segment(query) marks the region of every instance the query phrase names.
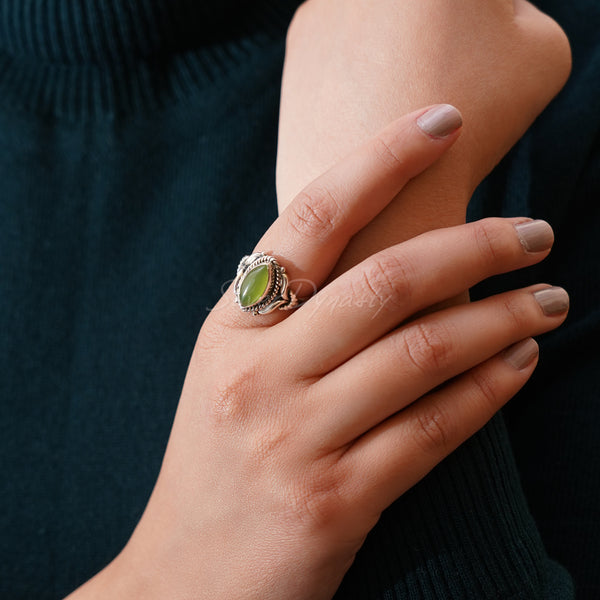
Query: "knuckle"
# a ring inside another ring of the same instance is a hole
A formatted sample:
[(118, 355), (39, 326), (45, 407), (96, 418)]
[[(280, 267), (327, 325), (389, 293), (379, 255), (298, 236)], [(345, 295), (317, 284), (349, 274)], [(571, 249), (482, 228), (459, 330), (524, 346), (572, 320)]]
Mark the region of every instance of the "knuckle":
[(363, 280), (363, 288), (361, 298), (365, 295), (371, 299), (371, 304), (381, 309), (394, 310), (405, 307), (410, 303), (411, 293), (411, 281), (410, 268), (407, 262), (392, 254), (381, 253), (371, 259), (362, 274)]
[(258, 367), (253, 363), (241, 363), (227, 370), (227, 380), (215, 382), (208, 391), (207, 416), (211, 425), (219, 429), (242, 426), (249, 416), (249, 409), (256, 394), (255, 386), (256, 381), (260, 381), (260, 375)]
[(469, 372), (469, 376), (473, 386), (478, 403), (484, 402), (491, 410), (493, 415), (501, 406), (499, 385), (497, 379), (489, 372), (485, 372), (481, 369), (474, 369)]
[(415, 441), (420, 449), (429, 454), (438, 455), (447, 453), (451, 448), (451, 441), (453, 438), (453, 427), (451, 418), (449, 414), (441, 409), (439, 404), (433, 403), (425, 409), (421, 409), (417, 412), (413, 430)]
[(447, 327), (439, 323), (432, 322), (428, 323), (416, 323), (407, 327), (403, 335), (403, 340), (407, 356), (421, 373), (428, 375), (447, 369), (453, 361), (455, 352), (452, 337)]
[(478, 221), (474, 225), (474, 234), (476, 245), (483, 260), (487, 263), (497, 263), (507, 258), (507, 250), (508, 248), (505, 224), (499, 219), (490, 218)]
[(345, 477), (338, 465), (326, 460), (324, 465), (319, 461), (306, 468), (304, 473), (295, 480), (289, 491), (286, 503), (295, 519), (298, 519), (311, 527), (315, 526), (320, 530), (324, 526), (330, 525), (345, 512), (346, 504), (343, 490)]
[(393, 146), (392, 140), (388, 140), (384, 136), (380, 134), (373, 139), (372, 144), (372, 148), (375, 155), (381, 164), (387, 167), (395, 170), (404, 166), (404, 161), (401, 155)]
[(303, 238), (322, 240), (330, 236), (340, 223), (343, 214), (340, 205), (332, 192), (324, 187), (312, 187), (301, 192), (290, 206), (290, 215), (288, 221), (289, 225)]
[[(202, 366), (203, 372), (220, 372), (221, 376), (204, 378), (205, 383), (200, 400), (203, 421), (209, 430), (217, 437), (235, 435), (239, 436), (240, 449), (245, 448), (248, 459), (263, 465), (289, 453), (289, 446), (298, 438), (298, 412), (289, 410), (289, 405), (281, 401), (293, 394), (299, 405), (303, 406), (304, 395), (311, 384), (307, 381), (300, 385), (297, 381), (291, 386), (285, 375), (280, 363), (257, 348), (253, 356), (246, 359), (240, 358), (224, 372), (209, 357)], [(274, 381), (272, 376), (273, 371), (281, 375)], [(272, 363), (273, 370), (264, 367), (267, 362)]]
[(512, 329), (518, 332), (523, 332), (532, 321), (532, 314), (530, 308), (523, 301), (522, 295), (507, 294), (501, 298), (502, 305), (502, 309)]

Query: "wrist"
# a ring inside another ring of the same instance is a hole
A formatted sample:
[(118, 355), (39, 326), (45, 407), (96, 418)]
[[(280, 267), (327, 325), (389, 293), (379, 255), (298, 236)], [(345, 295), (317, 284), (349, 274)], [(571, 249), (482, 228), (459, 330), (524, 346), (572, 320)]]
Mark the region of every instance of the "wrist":
[[(166, 597), (174, 599), (189, 597), (185, 591), (192, 588), (181, 566), (188, 564), (184, 545), (177, 543), (170, 544), (164, 532), (173, 531), (165, 520), (160, 518), (147, 519), (145, 514), (124, 549), (105, 567), (83, 585), (66, 598), (66, 600), (104, 600), (108, 598), (112, 600), (161, 600)], [(170, 552), (169, 548), (178, 548), (175, 553)], [(199, 598), (198, 594), (193, 594), (193, 598)]]

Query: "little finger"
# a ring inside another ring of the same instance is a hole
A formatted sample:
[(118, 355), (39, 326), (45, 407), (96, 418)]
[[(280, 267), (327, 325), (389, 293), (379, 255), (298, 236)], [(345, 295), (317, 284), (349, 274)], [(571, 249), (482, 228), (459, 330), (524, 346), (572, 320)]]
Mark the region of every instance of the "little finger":
[(344, 455), (343, 460), (351, 462), (347, 467), (361, 476), (361, 486), (350, 487), (348, 491), (357, 495), (349, 500), (363, 505), (366, 510), (382, 511), (421, 479), (449, 454), (487, 423), (498, 410), (515, 395), (531, 376), (538, 360), (538, 345), (531, 337), (516, 344), (429, 394), (370, 431), (356, 442)]

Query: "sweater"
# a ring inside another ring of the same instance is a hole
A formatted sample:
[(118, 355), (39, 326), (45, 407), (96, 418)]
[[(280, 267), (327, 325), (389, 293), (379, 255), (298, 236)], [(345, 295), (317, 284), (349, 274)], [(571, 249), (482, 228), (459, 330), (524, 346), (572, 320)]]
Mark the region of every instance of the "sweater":
[[(279, 91), (287, 25), (299, 1), (92, 0), (0, 1), (0, 308), (0, 599), (60, 599), (98, 571), (122, 549), (141, 515), (157, 476), (195, 339), (204, 319), (236, 267), (276, 215), (274, 178)], [(598, 179), (598, 75), (600, 56), (590, 23), (574, 16), (565, 23), (581, 34), (580, 57), (569, 87), (478, 191), (470, 215), (531, 213), (553, 222), (559, 243), (549, 262), (526, 273), (533, 281), (543, 273), (571, 291), (574, 310), (562, 330), (543, 338), (539, 371), (503, 418), (501, 414), (384, 513), (340, 587), (335, 599), (572, 599), (571, 571), (583, 599), (600, 590), (591, 556), (600, 556), (597, 515), (599, 454), (592, 420), (598, 413), (593, 354), (584, 355), (582, 341), (598, 331), (598, 266), (591, 261)], [(485, 283), (474, 294), (487, 294), (521, 280), (525, 275)], [(597, 16), (592, 0), (578, 3)], [(549, 144), (559, 130), (563, 145)], [(570, 12), (552, 1), (548, 9)]]

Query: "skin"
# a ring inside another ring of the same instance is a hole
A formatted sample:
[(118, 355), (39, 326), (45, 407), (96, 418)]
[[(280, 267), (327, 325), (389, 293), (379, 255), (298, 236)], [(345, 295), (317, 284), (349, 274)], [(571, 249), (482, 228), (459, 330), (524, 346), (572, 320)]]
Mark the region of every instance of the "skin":
[[(194, 350), (161, 472), (147, 509), (124, 551), (104, 570), (73, 594), (70, 599), (103, 598), (330, 599), (380, 512), (490, 418), (527, 380), (538, 361), (534, 341), (528, 341), (528, 361), (515, 367), (503, 349), (525, 337), (551, 330), (563, 321), (565, 313), (545, 316), (533, 294), (541, 285), (423, 316), (424, 309), (444, 302), (485, 277), (539, 262), (550, 250), (526, 253), (513, 225), (526, 220), (494, 220), (429, 233), (399, 245), (394, 244), (432, 228), (461, 222), (474, 185), (487, 173), (562, 85), (569, 69), (568, 44), (559, 28), (525, 2), (456, 3), (379, 0), (308, 0), (290, 28), (282, 101), (278, 188), (282, 215), (256, 247), (282, 258), (292, 279), (309, 279), (317, 287), (357, 263), (297, 311), (256, 318), (239, 312), (229, 290), (206, 321)], [(427, 137), (414, 123), (424, 109), (393, 123), (375, 139), (339, 163), (338, 159), (400, 113), (439, 99), (460, 105), (468, 126), (462, 141), (427, 170), (457, 139), (459, 131), (442, 138)], [(311, 179), (324, 171), (321, 177), (297, 194)], [(255, 349), (241, 357), (238, 347)]]
[[(408, 181), (439, 158), (457, 140), (459, 130), (443, 138), (431, 138), (416, 126), (423, 109), (399, 119), (305, 188), (261, 239), (256, 248), (282, 258), (292, 280), (310, 275), (320, 291), (298, 310), (256, 317), (238, 310), (230, 288), (204, 323), (191, 359), (175, 421), (157, 484), (143, 517), (124, 551), (103, 571), (70, 596), (70, 600), (96, 598), (294, 600), (325, 600), (331, 598), (366, 536), (383, 510), (489, 419), (529, 378), (537, 362), (537, 346), (530, 338), (562, 324), (566, 311), (546, 317), (532, 293), (549, 286), (539, 285), (418, 317), (414, 315), (491, 275), (536, 264), (548, 255), (550, 248), (528, 253), (514, 228), (528, 219), (494, 219), (430, 232), (373, 255), (322, 288), (351, 238), (390, 203)], [(516, 366), (504, 350), (524, 338), (531, 352)]]
[(567, 36), (554, 21), (524, 0), (462, 0), (458, 3), (441, 0), (308, 0), (298, 9), (288, 33), (281, 102), (277, 172), (277, 188), (280, 211), (311, 180), (396, 117), (432, 102), (447, 102), (459, 108), (465, 121), (462, 138), (442, 159), (403, 188), (401, 194), (349, 243), (334, 273), (340, 273), (375, 252), (431, 229), (464, 223), (467, 204), (475, 188), (563, 86), (570, 72), (571, 57)]

